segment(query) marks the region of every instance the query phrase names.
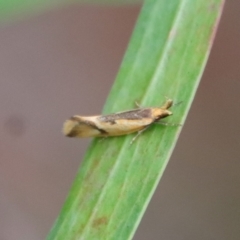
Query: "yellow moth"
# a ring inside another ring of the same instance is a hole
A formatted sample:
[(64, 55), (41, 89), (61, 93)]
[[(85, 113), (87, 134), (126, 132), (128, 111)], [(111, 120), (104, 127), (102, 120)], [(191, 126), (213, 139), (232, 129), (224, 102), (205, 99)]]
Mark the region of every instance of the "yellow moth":
[[(86, 116), (80, 116), (76, 115), (65, 121), (63, 128), (63, 132), (65, 136), (72, 137), (104, 137), (117, 136), (129, 134), (135, 132), (139, 133), (133, 138), (132, 143), (136, 138), (136, 137), (154, 123), (158, 122), (162, 119), (171, 115), (172, 115), (172, 112), (168, 110), (173, 104), (173, 101), (169, 98), (162, 107), (156, 108), (157, 107), (149, 108), (142, 108), (138, 106), (138, 108), (133, 110), (106, 115)], [(161, 124), (166, 124), (165, 122)]]

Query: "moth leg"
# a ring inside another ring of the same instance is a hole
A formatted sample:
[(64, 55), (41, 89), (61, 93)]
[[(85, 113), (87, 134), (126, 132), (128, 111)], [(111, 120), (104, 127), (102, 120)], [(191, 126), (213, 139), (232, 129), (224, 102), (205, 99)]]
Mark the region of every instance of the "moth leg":
[(99, 138), (99, 142), (103, 142), (104, 140), (108, 138), (108, 136), (103, 136)]
[(172, 123), (165, 122), (159, 121), (154, 122), (157, 124), (160, 124), (166, 126), (182, 126), (182, 124)]
[(145, 127), (141, 130), (137, 132), (137, 133), (132, 140), (131, 139), (130, 146), (137, 138), (138, 136), (139, 138), (140, 134), (142, 134), (149, 126), (149, 125)]
[(141, 108), (141, 105), (137, 102), (139, 101), (135, 101), (135, 105), (137, 108)]

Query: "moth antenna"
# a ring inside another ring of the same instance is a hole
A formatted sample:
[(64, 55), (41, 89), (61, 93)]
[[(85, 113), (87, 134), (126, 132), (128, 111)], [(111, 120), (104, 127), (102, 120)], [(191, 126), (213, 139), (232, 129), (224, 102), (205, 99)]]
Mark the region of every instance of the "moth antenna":
[(173, 104), (174, 107), (183, 103), (183, 101), (179, 101), (179, 102)]

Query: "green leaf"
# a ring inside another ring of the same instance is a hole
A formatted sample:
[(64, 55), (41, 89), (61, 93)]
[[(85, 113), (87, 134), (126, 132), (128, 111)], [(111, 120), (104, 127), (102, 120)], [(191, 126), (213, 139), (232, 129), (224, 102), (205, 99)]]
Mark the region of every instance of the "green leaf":
[[(186, 116), (191, 104), (201, 77), (213, 40), (221, 11), (223, 7), (223, 0), (147, 0), (144, 5), (140, 15), (130, 43), (115, 83), (111, 91), (104, 109), (104, 113), (116, 112), (133, 108), (135, 99), (143, 106), (160, 106), (165, 100), (165, 96), (184, 103), (172, 108), (174, 115), (165, 120), (172, 123), (184, 123)], [(56, 239), (112, 240), (123, 240), (131, 239), (136, 229), (167, 164), (180, 132), (182, 128), (174, 126), (164, 126), (155, 124), (146, 131), (130, 146), (130, 142), (134, 134), (121, 137), (110, 137), (103, 141), (95, 139), (88, 150), (60, 215), (48, 238), (49, 240)]]

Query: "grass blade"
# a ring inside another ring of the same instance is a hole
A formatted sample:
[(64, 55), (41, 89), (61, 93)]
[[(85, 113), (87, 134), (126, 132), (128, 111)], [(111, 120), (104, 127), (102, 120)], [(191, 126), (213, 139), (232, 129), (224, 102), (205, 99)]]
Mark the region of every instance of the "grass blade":
[[(173, 110), (175, 115), (167, 120), (174, 123), (184, 123), (187, 114), (199, 83), (212, 43), (219, 17), (223, 7), (223, 1), (219, 0), (176, 0), (172, 1), (166, 0), (147, 0), (143, 7), (128, 49), (116, 81), (111, 91), (104, 109), (105, 114), (133, 108), (135, 99), (143, 106), (158, 106), (165, 101), (164, 95), (178, 101), (184, 102)], [(157, 125), (152, 127), (141, 135), (133, 145), (129, 145), (133, 135), (111, 138), (102, 141), (95, 139), (88, 150), (63, 209), (50, 234), (48, 239), (82, 239), (86, 240), (105, 239), (124, 240), (131, 239), (151, 197), (163, 173), (182, 128)]]

